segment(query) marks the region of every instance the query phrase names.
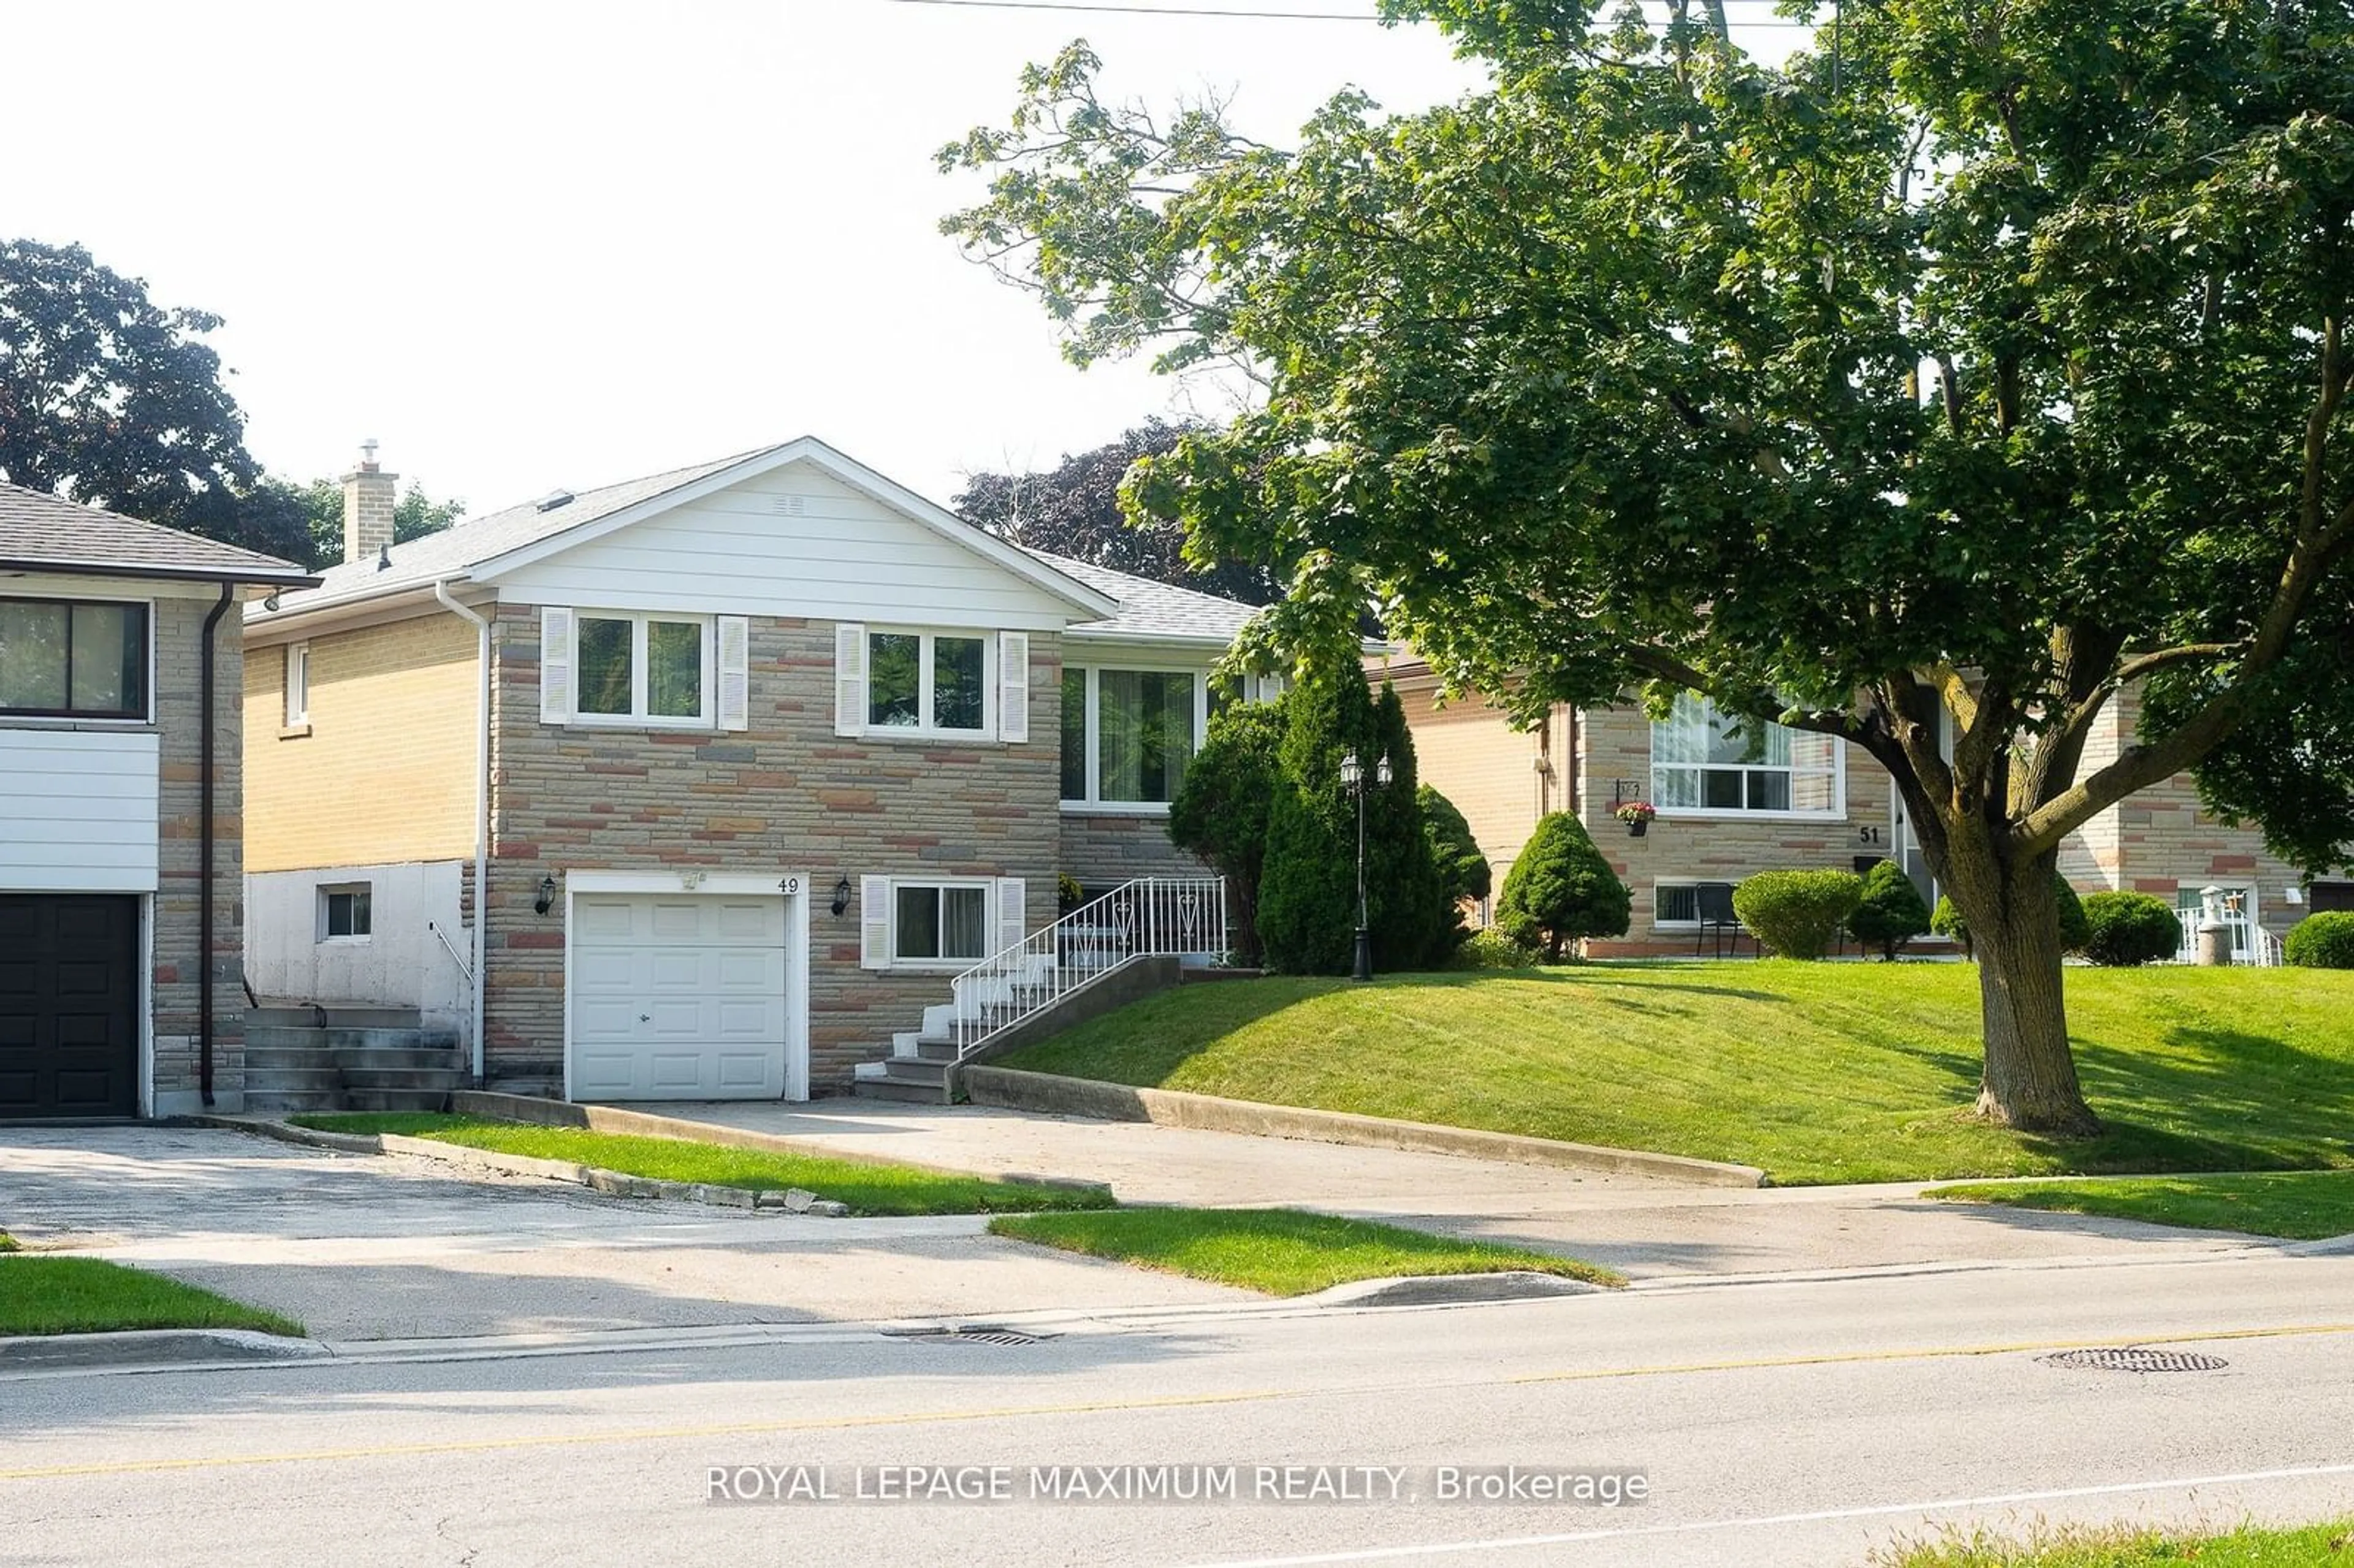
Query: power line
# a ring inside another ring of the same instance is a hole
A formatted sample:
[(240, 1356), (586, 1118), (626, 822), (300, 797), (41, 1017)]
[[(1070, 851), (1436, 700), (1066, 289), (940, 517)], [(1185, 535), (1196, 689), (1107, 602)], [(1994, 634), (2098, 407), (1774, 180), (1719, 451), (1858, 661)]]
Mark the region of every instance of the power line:
[[(1113, 4), (1092, 0), (885, 0), (896, 5), (926, 5), (950, 9), (1002, 10), (1150, 16), (1212, 17), (1255, 20), (1299, 20), (1350, 23), (1378, 23), (1383, 19), (1373, 14), (1230, 8), (1151, 4)], [(1769, 21), (1732, 21), (1734, 29), (1781, 28), (1812, 30), (1813, 24), (1780, 19)]]

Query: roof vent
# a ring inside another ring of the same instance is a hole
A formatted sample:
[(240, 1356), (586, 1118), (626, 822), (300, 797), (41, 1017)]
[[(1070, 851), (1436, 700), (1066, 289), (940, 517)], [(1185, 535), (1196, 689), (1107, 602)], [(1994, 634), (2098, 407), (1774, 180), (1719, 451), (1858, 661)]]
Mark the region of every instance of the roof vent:
[(380, 546), (379, 559), (376, 565), (376, 570), (380, 572), (390, 568), (392, 565), (389, 558), (389, 547), (387, 544)]
[(570, 503), (576, 499), (574, 493), (559, 488), (535, 503), (535, 512), (546, 513)]

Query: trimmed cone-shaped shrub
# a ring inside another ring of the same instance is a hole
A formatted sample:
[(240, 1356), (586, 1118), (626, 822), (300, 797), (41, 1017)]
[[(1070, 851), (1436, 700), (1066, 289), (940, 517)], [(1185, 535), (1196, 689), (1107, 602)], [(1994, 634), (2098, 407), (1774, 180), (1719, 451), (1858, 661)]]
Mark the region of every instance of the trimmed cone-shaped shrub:
[(1882, 860), (1864, 874), (1861, 898), (1845, 924), (1861, 945), (1878, 947), (1886, 959), (1893, 960), (1911, 939), (1929, 930), (1932, 913), (1911, 878), (1896, 862)]
[(1497, 908), (1497, 927), (1508, 941), (1541, 951), (1547, 962), (1561, 962), (1567, 943), (1586, 938), (1624, 936), (1631, 919), (1631, 895), (1575, 817), (1559, 811), (1542, 818), (1507, 874)]
[(2344, 969), (2354, 969), (2354, 912), (2340, 911), (2312, 914), (2291, 928), (2284, 943), (2284, 961), (2297, 967)]
[(1462, 813), (1435, 787), (1423, 783), (1416, 791), (1425, 828), (1446, 895), (1452, 903), (1487, 899), (1492, 889), (1492, 871)]
[[(1393, 691), (1376, 705), (1360, 668), (1352, 664), (1301, 683), (1285, 699), (1286, 728), (1279, 754), (1281, 778), (1269, 804), (1267, 850), (1258, 893), (1258, 929), (1267, 963), (1286, 973), (1345, 974), (1352, 969), (1357, 913), (1357, 800), (1341, 784), (1341, 758), (1353, 750), (1366, 771), (1364, 817), (1367, 911), (1374, 965), (1384, 971), (1414, 970), (1440, 963), (1451, 949), (1460, 925), (1444, 890), (1424, 829), (1411, 736)], [(1373, 781), (1382, 756), (1391, 760), (1392, 780), (1386, 787)]]
[[(2055, 874), (2054, 889), (2062, 952), (2082, 953), (2090, 938), (2090, 927), (2080, 897), (2065, 877)], [(1949, 896), (1940, 895), (1931, 918), (1930, 930), (1961, 944), (1967, 953), (1972, 942), (1966, 921)]]
[(1822, 959), (1838, 932), (1861, 902), (1865, 879), (1851, 872), (1832, 870), (1787, 870), (1755, 874), (1741, 882), (1734, 892), (1735, 916), (1761, 944), (1783, 958), (1810, 960)]
[(1227, 880), (1231, 927), (1239, 960), (1255, 967), (1262, 959), (1257, 926), (1257, 905), (1267, 846), (1270, 811), (1281, 782), (1279, 754), (1286, 728), (1282, 704), (1231, 705), (1211, 718), (1204, 747), (1190, 763), (1170, 811), (1166, 828), (1172, 842), (1205, 862)]
[(2175, 910), (2165, 901), (2148, 894), (2104, 890), (2083, 899), (2083, 910), (2090, 929), (2084, 951), (2092, 963), (2110, 967), (2132, 967), (2174, 958), (2179, 950), (2183, 930)]

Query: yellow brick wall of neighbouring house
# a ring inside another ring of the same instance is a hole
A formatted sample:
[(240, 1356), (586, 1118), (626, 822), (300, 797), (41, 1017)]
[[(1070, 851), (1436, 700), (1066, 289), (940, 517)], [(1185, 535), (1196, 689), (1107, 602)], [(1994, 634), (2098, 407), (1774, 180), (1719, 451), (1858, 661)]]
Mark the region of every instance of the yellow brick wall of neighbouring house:
[(1394, 680), (1413, 736), (1420, 782), (1433, 786), (1461, 811), (1493, 870), (1496, 887), (1544, 811), (1567, 809), (1570, 781), (1564, 758), (1547, 775), (1541, 767), (1553, 730), (1514, 731), (1503, 712), (1475, 694), (1466, 694), (1440, 706), (1436, 678), (1417, 672)]
[(310, 640), (308, 734), (284, 726), (285, 652), (278, 646), (249, 648), (245, 662), (246, 870), (255, 873), (325, 866), (468, 857), (474, 849), (477, 641), (475, 629), (451, 614), (437, 613)]

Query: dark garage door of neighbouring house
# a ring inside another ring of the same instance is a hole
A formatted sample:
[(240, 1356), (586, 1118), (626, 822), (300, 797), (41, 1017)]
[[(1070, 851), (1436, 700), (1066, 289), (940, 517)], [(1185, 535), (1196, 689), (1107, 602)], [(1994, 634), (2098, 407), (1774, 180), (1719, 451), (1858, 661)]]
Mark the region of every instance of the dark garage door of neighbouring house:
[(139, 900), (129, 896), (0, 894), (0, 1118), (133, 1116), (137, 1113)]

